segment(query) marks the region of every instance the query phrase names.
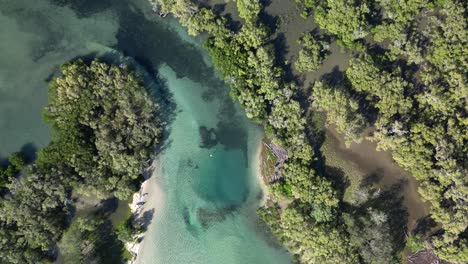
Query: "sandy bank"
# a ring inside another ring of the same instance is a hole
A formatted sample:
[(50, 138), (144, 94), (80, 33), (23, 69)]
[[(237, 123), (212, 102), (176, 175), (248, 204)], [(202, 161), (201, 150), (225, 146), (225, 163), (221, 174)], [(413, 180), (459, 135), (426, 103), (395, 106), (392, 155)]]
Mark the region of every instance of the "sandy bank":
[[(131, 211), (137, 222), (142, 223), (147, 228), (149, 224), (161, 211), (164, 205), (164, 194), (160, 185), (158, 176), (160, 175), (160, 165), (158, 161), (153, 161), (152, 165), (147, 169), (145, 178), (147, 179), (143, 182), (139, 191), (133, 195), (132, 202), (129, 204)], [(126, 249), (135, 257), (128, 263), (136, 263), (139, 255), (141, 246), (144, 241), (148, 231), (147, 229), (146, 231), (136, 236), (134, 242), (130, 242), (126, 243)]]
[(262, 198), (260, 204), (260, 206), (262, 206), (267, 202), (268, 198), (268, 189), (264, 179), (264, 175), (262, 174), (263, 158), (262, 154), (263, 144), (263, 140), (259, 139), (257, 142), (255, 154), (254, 168), (254, 172), (256, 176), (258, 184), (261, 190), (262, 194)]

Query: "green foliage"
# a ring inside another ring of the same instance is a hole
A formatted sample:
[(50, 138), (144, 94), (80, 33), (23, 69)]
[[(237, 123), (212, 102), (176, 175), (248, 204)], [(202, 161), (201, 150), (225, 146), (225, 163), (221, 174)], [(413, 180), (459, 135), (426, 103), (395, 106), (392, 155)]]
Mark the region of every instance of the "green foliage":
[(200, 9), (190, 0), (149, 0), (152, 6), (153, 11), (158, 12), (161, 16), (165, 16), (170, 13), (177, 17), (184, 26), (189, 26), (191, 23), (191, 19)]
[(329, 206), (324, 204), (320, 204), (316, 203), (318, 204), (312, 204), (312, 210), (310, 214), (311, 217), (318, 223), (324, 223), (331, 222), (336, 219), (336, 212), (335, 208)]
[(36, 263), (43, 259), (43, 252), (47, 251), (58, 240), (66, 226), (66, 222), (68, 211), (66, 205), (66, 189), (61, 181), (61, 176), (59, 171), (51, 171), (47, 173), (42, 173), (33, 167), (28, 169), (27, 176), (23, 176), (10, 185), (10, 189), (12, 196), (5, 198), (0, 205), (0, 223), (2, 227), (0, 235), (0, 244), (3, 254), (0, 254), (0, 262), (5, 263)]
[[(344, 83), (331, 88), (319, 82), (314, 86), (313, 105), (317, 109), (328, 113), (329, 122), (337, 123), (338, 130), (347, 134), (348, 141), (359, 140), (359, 135), (366, 122), (361, 112), (375, 118), (373, 140), (377, 141), (380, 149), (392, 150), (394, 159), (420, 181), (420, 194), (432, 204), (431, 216), (441, 224), (443, 232), (432, 239), (435, 250), (441, 257), (454, 262), (462, 262), (468, 260), (466, 232), (467, 222), (465, 197), (467, 197), (465, 159), (467, 151), (466, 87), (467, 55), (465, 8), (462, 1), (452, 0), (430, 1), (367, 1), (326, 0), (318, 2), (308, 0), (305, 5), (315, 10), (314, 19), (320, 27), (336, 37), (339, 44), (365, 54), (356, 54), (346, 72)], [(297, 92), (295, 85), (284, 82), (284, 71), (276, 65), (273, 48), (268, 45), (269, 33), (258, 17), (262, 7), (259, 1), (237, 1), (239, 13), (245, 22), (237, 32), (227, 28), (226, 20), (207, 9), (199, 9), (187, 0), (157, 0), (162, 12), (172, 12), (192, 34), (206, 32), (211, 35), (206, 45), (216, 67), (231, 86), (231, 95), (240, 102), (248, 117), (264, 124), (265, 131), (287, 150), (289, 159), (285, 165), (283, 179), (272, 185), (273, 197), (288, 200), (289, 206), (283, 209), (278, 206), (280, 201), (273, 200), (268, 207), (260, 209), (259, 213), (270, 228), (284, 242), (299, 261), (307, 263), (351, 263), (359, 261), (353, 248), (357, 247), (362, 259), (369, 263), (391, 261), (397, 249), (385, 241), (389, 233), (387, 221), (380, 221), (382, 212), (368, 212), (366, 217), (347, 220), (354, 245), (350, 245), (349, 238), (339, 223), (338, 198), (330, 181), (312, 170), (313, 151), (306, 136), (304, 113), (296, 98)], [(299, 64), (312, 65), (314, 70), (322, 61), (317, 44), (310, 39), (311, 49), (302, 51)], [(364, 38), (371, 33), (376, 41), (386, 43), (366, 51)]]
[(468, 259), (468, 240), (464, 237), (459, 237), (455, 234), (449, 230), (448, 232), (440, 236), (434, 238), (433, 243), (435, 247), (435, 252), (440, 258), (444, 259), (449, 260), (453, 263), (465, 263)]
[(363, 259), (365, 263), (376, 264), (393, 263), (397, 263), (398, 261), (395, 256), (396, 254), (391, 237), (392, 231), (388, 223), (388, 217), (384, 212), (369, 208), (366, 215), (355, 217), (346, 214), (344, 218), (350, 237), (351, 244), (355, 245), (359, 250), (360, 255)]
[(386, 1), (381, 1), (385, 11), (384, 16), (393, 16), (383, 25), (393, 32), (378, 31), (375, 36), (376, 40), (391, 39), (384, 57), (368, 54), (355, 59), (351, 62), (346, 74), (355, 91), (366, 96), (369, 105), (378, 109), (376, 128), (372, 139), (378, 142), (378, 148), (392, 150), (394, 159), (404, 168), (412, 173), (420, 182), (419, 192), (423, 198), (432, 204), (431, 215), (442, 227), (441, 233), (431, 238), (436, 253), (445, 260), (457, 263), (467, 262), (468, 258), (468, 241), (465, 236), (468, 225), (466, 214), (468, 208), (462, 197), (467, 197), (466, 141), (468, 140), (466, 114), (466, 97), (468, 93), (466, 75), (468, 64), (466, 59), (468, 54), (467, 24), (464, 18), (465, 7), (458, 1), (437, 1), (434, 6), (424, 1), (400, 1), (397, 7)]
[(312, 93), (313, 107), (316, 109), (327, 113), (327, 123), (332, 123), (336, 125), (337, 131), (344, 134), (347, 147), (353, 142), (359, 143), (362, 139), (361, 134), (365, 128), (367, 123), (363, 115), (357, 112), (359, 108), (358, 106), (358, 102), (352, 98), (348, 91), (341, 87), (334, 87), (332, 88), (323, 82), (316, 82), (312, 89)]
[(205, 31), (211, 34), (218, 36), (222, 36), (229, 37), (230, 32), (225, 26), (227, 22), (224, 17), (216, 17), (212, 11), (205, 8), (201, 8), (200, 10), (191, 16), (189, 20), (186, 25), (188, 33), (191, 35), (196, 35), (200, 33)]
[(140, 226), (136, 226), (134, 223), (134, 218), (132, 214), (130, 217), (129, 217), (124, 221), (117, 225), (116, 230), (117, 235), (119, 240), (125, 243), (126, 242), (133, 242), (134, 238), (134, 236), (138, 234), (142, 231)]
[(316, 223), (314, 223), (313, 219), (305, 214), (299, 206), (290, 206), (280, 213), (278, 207), (272, 207), (260, 210), (259, 215), (263, 218), (270, 228), (277, 236), (290, 250), (294, 255), (298, 262), (303, 263), (359, 263), (357, 256), (353, 248), (349, 246), (349, 240), (339, 228)]
[(301, 17), (305, 19), (315, 10), (316, 6), (319, 1), (317, 0), (295, 0), (296, 2), (296, 3), (300, 4), (300, 8), (304, 11), (301, 13)]
[(381, 8), (383, 16), (383, 20), (381, 24), (377, 25), (373, 30), (374, 34), (374, 40), (381, 42), (386, 39), (390, 39), (394, 38), (400, 34), (404, 30), (407, 25), (407, 23), (415, 19), (422, 9), (431, 9), (432, 5), (431, 1), (427, 0), (403, 0), (399, 1), (381, 0), (377, 1)]
[(118, 240), (115, 232), (112, 228), (110, 221), (98, 216), (90, 218), (80, 218), (76, 219), (63, 235), (63, 237), (59, 243), (59, 247), (65, 263), (123, 263), (122, 259), (124, 255), (125, 249), (122, 243)]
[(314, 16), (316, 22), (321, 28), (325, 29), (332, 34), (337, 36), (339, 43), (349, 48), (359, 48), (359, 45), (356, 40), (362, 39), (369, 34), (370, 26), (367, 20), (367, 16), (370, 14), (370, 10), (366, 1), (338, 0), (324, 0), (316, 10)]
[(225, 26), (227, 20), (223, 17), (216, 17), (214, 13), (210, 10), (205, 8), (200, 8), (190, 0), (149, 0), (152, 6), (154, 12), (159, 12), (160, 16), (165, 16), (170, 13), (171, 14), (178, 18), (181, 24), (186, 27), (189, 34), (194, 36), (206, 31), (211, 34), (219, 36), (223, 35), (227, 35), (231, 33)]
[(329, 207), (336, 207), (338, 203), (335, 192), (329, 181), (315, 175), (314, 171), (299, 163), (292, 162), (286, 164), (283, 172), (286, 182), (290, 183), (293, 196), (304, 203), (308, 203), (312, 205), (323, 205)]
[[(262, 25), (255, 25), (251, 23), (246, 23), (242, 28), (237, 34), (236, 37), (237, 42), (242, 44), (245, 48), (245, 50), (253, 49), (257, 49), (264, 45), (268, 40), (269, 32), (266, 26)], [(265, 54), (268, 56), (270, 54)]]
[(27, 158), (24, 153), (18, 152), (17, 152), (10, 154), (8, 157), (8, 163), (10, 163), (6, 166), (0, 166), (0, 187), (4, 187), (4, 188), (8, 187), (9, 183), (13, 181), (14, 179), (13, 177), (17, 175), (21, 170), (25, 168), (28, 162)]
[(271, 186), (271, 190), (277, 197), (286, 198), (286, 199), (294, 196), (292, 190), (293, 186), (290, 183), (286, 182), (279, 182), (269, 185)]
[(410, 111), (413, 104), (412, 100), (405, 95), (412, 89), (412, 85), (405, 80), (401, 74), (401, 70), (397, 69), (392, 72), (380, 70), (369, 56), (364, 56), (364, 57), (352, 60), (349, 67), (345, 73), (356, 91), (366, 94), (369, 101), (377, 102), (373, 105), (379, 109), (380, 116), (378, 121), (375, 123), (379, 126), (384, 123), (388, 123), (394, 120), (395, 115), (404, 116)]
[(18, 171), (22, 170), (28, 164), (28, 160), (24, 153), (20, 152), (14, 152), (16, 153), (12, 153), (8, 158), (8, 160), (11, 166), (12, 166)]
[(266, 120), (267, 129), (271, 129), (284, 146), (296, 157), (307, 161), (311, 159), (313, 149), (305, 142), (304, 127), (304, 120), (302, 116), (302, 111), (297, 101), (291, 98), (296, 88), (293, 84), (283, 83), (283, 71), (275, 65), (274, 52), (271, 46), (267, 45), (268, 37), (268, 32), (265, 26), (257, 21), (258, 9), (258, 2), (248, 2), (237, 1), (241, 8), (252, 5), (252, 11), (257, 16), (253, 16), (248, 10), (242, 11), (248, 21), (237, 33), (225, 34), (215, 34), (207, 41), (206, 46), (216, 67), (231, 86), (231, 95), (238, 100), (245, 110), (247, 117), (260, 122)]
[[(237, 3), (240, 15), (245, 21), (239, 31), (227, 33), (223, 30), (210, 30), (215, 22), (224, 20), (210, 14), (209, 24), (205, 25), (211, 36), (206, 43), (206, 47), (216, 67), (231, 87), (231, 95), (238, 100), (249, 118), (263, 123), (266, 131), (273, 136), (275, 141), (287, 150), (289, 159), (283, 171), (284, 178), (271, 185), (272, 196), (282, 199), (294, 200), (293, 204), (288, 207), (286, 212), (280, 212), (275, 202), (272, 206), (261, 209), (259, 213), (267, 224), (298, 258), (306, 262), (334, 263), (339, 260), (348, 263), (357, 262), (357, 257), (349, 246), (349, 241), (343, 229), (335, 226), (337, 215), (338, 200), (332, 185), (327, 179), (315, 174), (311, 167), (313, 156), (313, 150), (306, 137), (305, 122), (300, 104), (294, 97), (297, 87), (292, 83), (286, 83), (283, 70), (276, 65), (273, 47), (268, 44), (268, 31), (258, 18), (262, 8), (259, 1), (247, 1), (239, 0)], [(180, 20), (183, 25), (187, 17)], [(307, 46), (313, 40), (307, 39)], [(290, 225), (298, 229), (289, 229)], [(178, 12), (173, 15), (179, 16)]]
[(302, 48), (299, 52), (298, 58), (294, 65), (296, 69), (300, 72), (314, 71), (318, 69), (326, 58), (327, 56), (326, 45), (322, 42), (318, 41), (311, 33), (306, 33), (308, 34), (304, 34), (300, 41)]
[[(62, 235), (70, 219), (70, 195), (72, 188), (81, 189), (93, 189), (100, 192), (109, 192), (119, 198), (127, 198), (135, 189), (143, 167), (160, 135), (159, 121), (156, 116), (158, 107), (152, 102), (135, 74), (125, 67), (111, 66), (95, 61), (88, 65), (79, 60), (62, 66), (63, 76), (56, 78), (50, 85), (49, 103), (44, 112), (44, 118), (52, 127), (53, 139), (51, 144), (38, 152), (38, 158), (34, 164), (26, 168), (18, 179), (12, 179), (26, 164), (26, 158), (17, 152), (9, 157), (10, 166), (5, 170), (12, 183), (8, 186), (11, 193), (0, 202), (0, 247), (4, 253), (0, 255), (0, 263), (37, 263), (45, 261), (52, 257), (49, 252)], [(115, 235), (109, 221), (77, 220), (64, 237), (65, 251), (69, 251), (70, 260), (66, 263), (89, 263), (89, 259), (99, 258), (99, 263), (116, 263), (122, 256), (107, 252), (122, 252), (122, 244), (111, 237)]]
[(157, 108), (145, 91), (137, 77), (126, 68), (121, 68), (94, 61), (89, 66), (79, 61), (62, 66), (63, 76), (54, 80), (50, 87), (50, 96), (49, 103), (44, 113), (45, 120), (53, 126), (54, 138), (51, 146), (39, 152), (38, 159), (39, 166), (60, 162), (76, 171), (74, 177), (81, 183), (90, 188), (102, 191), (112, 191), (117, 198), (124, 199), (128, 198), (136, 189), (136, 181), (140, 176), (143, 163), (149, 158), (151, 149), (158, 141), (160, 131), (156, 114)]
[(422, 240), (420, 235), (411, 235), (407, 237), (406, 244), (406, 248), (407, 248), (413, 253), (419, 252), (425, 248), (425, 244)]
[(257, 21), (258, 16), (263, 7), (259, 0), (237, 0), (237, 9), (239, 13), (239, 16), (245, 20), (247, 24), (253, 22)]

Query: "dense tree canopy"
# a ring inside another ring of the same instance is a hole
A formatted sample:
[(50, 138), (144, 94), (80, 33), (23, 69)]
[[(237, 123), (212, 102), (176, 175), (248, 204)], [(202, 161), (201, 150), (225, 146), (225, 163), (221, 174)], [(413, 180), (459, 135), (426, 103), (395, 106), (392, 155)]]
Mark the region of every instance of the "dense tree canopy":
[[(276, 65), (274, 48), (269, 44), (268, 31), (259, 18), (262, 7), (260, 1), (238, 0), (237, 4), (240, 16), (244, 23), (238, 31), (229, 30), (225, 20), (212, 14), (210, 10), (203, 8), (193, 14), (173, 12), (182, 21), (193, 21), (193, 25), (202, 25), (196, 20), (212, 21), (203, 27), (210, 35), (206, 45), (216, 67), (230, 85), (232, 96), (238, 100), (249, 118), (263, 123), (269, 136), (287, 150), (289, 158), (284, 167), (284, 178), (272, 185), (272, 197), (282, 197), (292, 202), (284, 212), (278, 212), (273, 205), (262, 209), (260, 213), (266, 223), (285, 243), (292, 252), (297, 255), (298, 260), (308, 263), (327, 261), (322, 263), (333, 263), (339, 259), (351, 264), (357, 261), (357, 256), (349, 243), (345, 230), (337, 224), (337, 216), (338, 198), (333, 186), (329, 180), (315, 173), (312, 168), (313, 150), (306, 137), (304, 112), (295, 96), (297, 92), (297, 85), (285, 82), (284, 70)], [(186, 2), (180, 6), (192, 4), (187, 0), (180, 0)], [(226, 29), (212, 29), (215, 27), (223, 27)], [(195, 33), (200, 30), (192, 30), (188, 32)], [(287, 230), (293, 226), (298, 229)], [(303, 224), (298, 225), (297, 221)]]
[(7, 188), (9, 184), (13, 181), (14, 181), (14, 176), (15, 176), (27, 165), (28, 161), (28, 160), (24, 153), (18, 152), (9, 155), (7, 159), (8, 163), (8, 164), (4, 166), (0, 165), (0, 188)]
[(392, 230), (388, 223), (388, 217), (386, 213), (369, 207), (367, 214), (356, 217), (349, 215), (345, 215), (345, 221), (350, 237), (351, 244), (355, 245), (359, 250), (360, 255), (365, 263), (377, 264), (390, 263), (395, 263), (399, 261), (397, 260), (391, 240)]
[(64, 263), (78, 264), (85, 263), (101, 263), (106, 264), (123, 263), (123, 260), (128, 260), (129, 255), (126, 251), (122, 242), (118, 239), (116, 231), (114, 230), (110, 221), (103, 216), (94, 216), (90, 217), (77, 217), (64, 234), (59, 244)]
[(334, 87), (333, 89), (323, 82), (316, 82), (312, 89), (312, 95), (313, 107), (316, 109), (327, 113), (327, 123), (332, 123), (336, 125), (338, 131), (344, 134), (347, 146), (348, 145), (353, 142), (359, 143), (362, 139), (361, 133), (362, 133), (366, 126), (366, 121), (363, 115), (358, 112), (359, 106), (357, 100), (353, 99), (349, 92), (342, 87)]
[(317, 224), (303, 210), (301, 205), (290, 206), (281, 212), (278, 206), (273, 206), (260, 210), (260, 216), (265, 220), (272, 230), (278, 237), (290, 250), (294, 255), (296, 261), (300, 263), (328, 263), (332, 264), (339, 263), (359, 263), (357, 255), (349, 244), (349, 240), (346, 235), (339, 227), (335, 227), (325, 224)]
[(295, 63), (296, 69), (300, 72), (314, 71), (318, 69), (326, 58), (327, 56), (327, 52), (328, 44), (322, 41), (320, 41), (310, 33), (305, 33), (300, 41), (302, 48), (299, 52), (298, 57)]
[(367, 1), (339, 0), (324, 0), (315, 11), (314, 16), (315, 21), (321, 28), (325, 29), (330, 33), (337, 36), (340, 44), (351, 48), (357, 46), (357, 40), (362, 39), (369, 34), (370, 25), (367, 18), (371, 11), (369, 8)]
[(12, 263), (29, 263), (40, 260), (43, 252), (47, 251), (58, 239), (66, 226), (67, 216), (69, 213), (66, 206), (67, 200), (67, 191), (65, 186), (62, 181), (63, 177), (59, 171), (53, 170), (46, 173), (41, 173), (36, 167), (30, 167), (25, 173), (28, 175), (22, 177), (10, 185), (11, 196), (2, 201), (0, 209), (0, 222), (2, 226), (1, 246), (3, 254), (0, 255), (1, 262)]
[[(419, 191), (423, 199), (431, 203), (431, 217), (441, 225), (442, 229), (431, 238), (432, 245), (439, 256), (445, 260), (460, 263), (468, 261), (468, 242), (466, 235), (468, 224), (466, 200), (468, 196), (466, 175), (468, 171), (466, 160), (467, 152), (467, 109), (466, 102), (467, 94), (468, 48), (466, 10), (466, 5), (463, 1), (453, 0), (431, 1), (351, 1), (340, 0), (336, 1), (320, 1), (314, 15), (321, 28), (334, 35), (339, 41), (349, 47), (358, 40), (368, 46), (350, 62), (345, 76), (351, 85), (345, 95), (339, 87), (331, 87), (325, 94), (319, 83), (314, 86), (312, 98), (322, 98), (326, 95), (335, 94), (335, 100), (347, 101), (357, 96), (366, 98), (362, 105), (363, 109), (347, 108), (358, 114), (365, 109), (377, 109), (375, 120), (369, 120), (376, 129), (371, 138), (378, 143), (378, 148), (392, 151), (394, 159), (420, 181)], [(329, 105), (327, 110), (322, 104), (322, 110), (328, 111), (328, 115), (336, 116), (337, 108)], [(343, 119), (334, 117), (333, 122), (339, 127)], [(360, 40), (365, 35), (371, 35), (373, 43), (365, 43), (371, 39)], [(316, 100), (316, 106), (320, 104), (320, 100)]]
[(125, 67), (110, 66), (96, 61), (92, 62), (89, 66), (80, 61), (66, 65), (62, 69), (63, 76), (56, 79), (51, 83), (49, 104), (44, 112), (45, 120), (53, 126), (54, 134), (54, 142), (51, 147), (42, 150), (39, 154), (38, 166), (43, 166), (44, 160), (50, 164), (50, 159), (63, 163), (76, 173), (77, 180), (83, 183), (87, 187), (102, 191), (112, 191), (118, 198), (126, 199), (137, 189), (136, 181), (141, 174), (142, 166), (150, 155), (151, 147), (157, 143), (160, 130), (156, 113), (157, 109), (145, 91), (138, 78)]
[[(367, 123), (375, 129), (371, 139), (377, 142), (379, 149), (391, 150), (398, 164), (413, 174), (420, 182), (420, 195), (432, 204), (431, 215), (443, 228), (432, 237), (432, 245), (439, 256), (449, 261), (461, 263), (468, 261), (467, 220), (467, 168), (466, 164), (467, 142), (466, 74), (468, 65), (466, 6), (461, 0), (416, 1), (405, 0), (397, 1), (380, 0), (370, 1), (328, 0), (321, 1), (303, 0), (303, 5), (324, 32), (355, 53), (341, 83), (315, 82), (311, 95), (313, 109), (327, 112), (328, 122), (336, 124), (339, 132), (345, 133), (348, 142), (359, 141), (361, 132)], [(313, 263), (330, 261), (348, 263), (360, 261), (370, 263), (395, 259), (398, 249), (386, 243), (388, 229), (383, 212), (370, 211), (362, 217), (347, 217), (344, 228), (338, 205), (339, 198), (331, 181), (313, 170), (313, 150), (307, 139), (304, 113), (297, 97), (299, 93), (295, 84), (285, 82), (284, 70), (276, 63), (274, 48), (270, 45), (269, 32), (260, 19), (263, 7), (259, 1), (240, 0), (236, 2), (242, 24), (239, 30), (232, 30), (226, 18), (215, 15), (209, 8), (200, 8), (189, 0), (152, 0), (156, 10), (163, 14), (172, 13), (187, 27), (190, 34), (209, 33), (206, 46), (217, 68), (231, 87), (231, 93), (244, 108), (248, 117), (264, 124), (267, 134), (288, 151), (289, 159), (284, 166), (284, 177), (271, 185), (273, 201), (259, 212), (266, 223), (296, 256), (299, 262)], [(305, 35), (295, 67), (300, 71), (315, 71), (324, 60), (323, 45), (310, 35)], [(279, 200), (289, 201), (285, 209), (278, 206)], [(330, 256), (332, 248), (336, 254)]]
[[(21, 172), (21, 177), (11, 178), (8, 186), (10, 194), (0, 201), (0, 263), (36, 263), (53, 258), (52, 246), (60, 239), (72, 216), (70, 195), (72, 190), (105, 193), (125, 199), (136, 189), (143, 169), (153, 147), (158, 141), (160, 130), (157, 114), (157, 107), (150, 98), (136, 75), (126, 67), (112, 66), (96, 61), (88, 65), (81, 61), (65, 64), (62, 68), (62, 75), (51, 82), (49, 103), (44, 112), (44, 119), (52, 125), (53, 139), (51, 144), (38, 152), (37, 160)], [(26, 163), (17, 153), (9, 158), (16, 174)]]

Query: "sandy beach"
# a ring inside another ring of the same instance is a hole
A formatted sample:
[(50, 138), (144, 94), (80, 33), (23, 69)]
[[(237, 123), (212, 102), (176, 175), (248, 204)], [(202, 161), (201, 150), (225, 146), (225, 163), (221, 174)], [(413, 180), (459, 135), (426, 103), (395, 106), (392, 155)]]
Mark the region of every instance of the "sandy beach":
[[(160, 213), (161, 213), (164, 206), (164, 198), (165, 200), (164, 192), (161, 185), (160, 172), (161, 170), (159, 162), (154, 161), (150, 168), (152, 171), (147, 180), (142, 183), (140, 191), (134, 194), (132, 202), (130, 205), (131, 210), (137, 219), (143, 218), (146, 212), (153, 212), (151, 222), (155, 221)], [(268, 196), (268, 189), (264, 181), (261, 170), (262, 162), (262, 158), (261, 154), (262, 150), (262, 141), (260, 138), (255, 145), (255, 158), (253, 167), (253, 171), (255, 174), (258, 185), (262, 192), (262, 199), (260, 202), (260, 207), (266, 203)], [(140, 250), (145, 242), (145, 236), (150, 232), (147, 230), (140, 234), (136, 238), (134, 243), (127, 243), (127, 248), (135, 257), (130, 263), (140, 263)]]
[(263, 140), (259, 139), (257, 142), (255, 154), (255, 162), (254, 166), (255, 170), (254, 172), (256, 176), (258, 183), (259, 186), (262, 192), (262, 199), (260, 203), (260, 206), (262, 206), (267, 202), (268, 198), (268, 189), (263, 176), (262, 173), (262, 156)]
[[(137, 221), (148, 222), (146, 221), (152, 222), (161, 211), (164, 205), (164, 193), (161, 187), (159, 175), (160, 175), (160, 163), (155, 159), (148, 170), (148, 177), (142, 184), (139, 192), (134, 194), (132, 202), (129, 206)], [(148, 229), (146, 231), (140, 234), (135, 238), (135, 242), (126, 244), (127, 249), (135, 256), (133, 260), (128, 263), (137, 263), (142, 243), (144, 243), (146, 234), (148, 234)], [(146, 215), (151, 215), (151, 219), (144, 219)]]

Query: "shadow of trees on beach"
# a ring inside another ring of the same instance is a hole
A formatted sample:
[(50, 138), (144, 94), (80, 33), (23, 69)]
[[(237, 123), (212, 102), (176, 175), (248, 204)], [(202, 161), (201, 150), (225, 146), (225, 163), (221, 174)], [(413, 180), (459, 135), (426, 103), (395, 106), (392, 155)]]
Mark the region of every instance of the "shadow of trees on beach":
[(137, 225), (141, 227), (142, 231), (146, 231), (151, 223), (153, 219), (155, 211), (155, 209), (151, 209), (151, 210), (144, 211), (142, 215), (138, 217), (135, 221)]

